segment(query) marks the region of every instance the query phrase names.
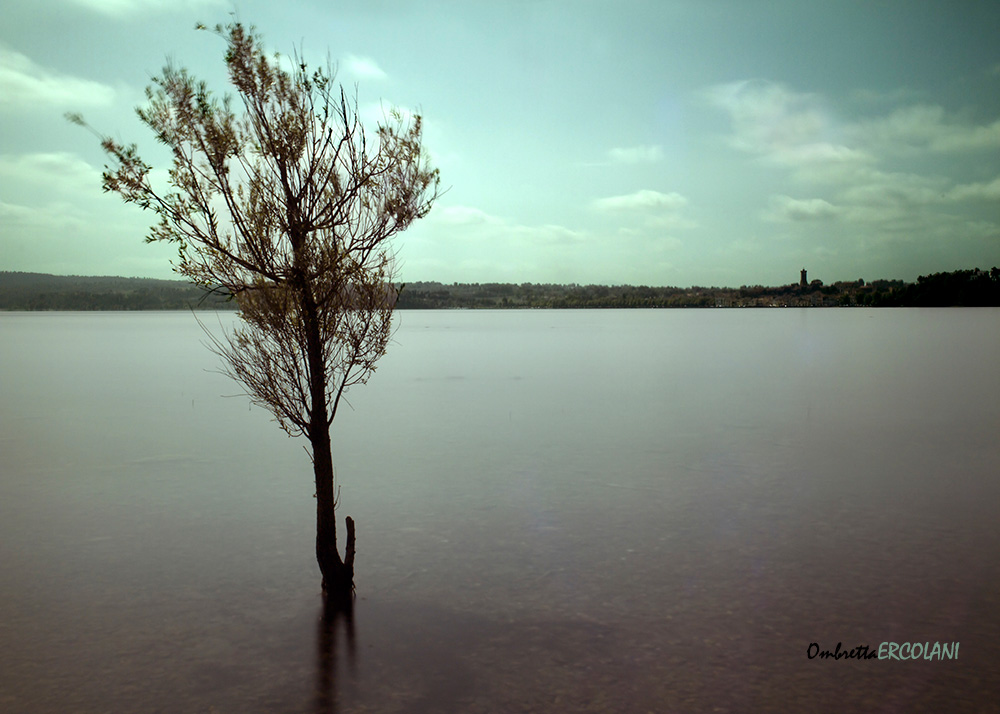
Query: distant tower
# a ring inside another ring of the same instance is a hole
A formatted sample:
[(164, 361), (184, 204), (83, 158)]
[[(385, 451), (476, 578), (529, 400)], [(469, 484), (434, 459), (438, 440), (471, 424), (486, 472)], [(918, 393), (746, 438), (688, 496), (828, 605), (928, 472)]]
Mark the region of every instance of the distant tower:
[(800, 286), (804, 287), (808, 285), (807, 276), (807, 272), (805, 268), (801, 269)]

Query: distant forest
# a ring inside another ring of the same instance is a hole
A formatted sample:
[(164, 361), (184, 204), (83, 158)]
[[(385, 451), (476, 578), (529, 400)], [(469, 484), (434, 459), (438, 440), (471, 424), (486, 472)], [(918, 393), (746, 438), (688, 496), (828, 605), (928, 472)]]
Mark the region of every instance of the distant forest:
[[(985, 271), (974, 269), (920, 276), (915, 284), (896, 280), (838, 282), (825, 286), (821, 280), (775, 287), (743, 286), (739, 288), (618, 286), (562, 284), (451, 283), (421, 282), (402, 285), (397, 308), (404, 309), (645, 308), (745, 307), (899, 307), (1000, 306), (1000, 268)], [(0, 272), (0, 310), (15, 311), (56, 310), (120, 310), (235, 309), (235, 303), (184, 281), (136, 278), (61, 276), (34, 273)]]
[(186, 281), (137, 278), (69, 276), (16, 272), (0, 272), (0, 310), (19, 311), (53, 310), (72, 311), (117, 310), (235, 309), (235, 305), (224, 296), (207, 294), (199, 287)]

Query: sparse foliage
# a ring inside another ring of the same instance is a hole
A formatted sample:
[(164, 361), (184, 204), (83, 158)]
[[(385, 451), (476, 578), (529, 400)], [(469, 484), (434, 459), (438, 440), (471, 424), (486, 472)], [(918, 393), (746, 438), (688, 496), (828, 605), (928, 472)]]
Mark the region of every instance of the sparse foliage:
[[(175, 243), (180, 254), (174, 270), (206, 289), (231, 295), (238, 302), (241, 324), (214, 345), (226, 363), (228, 373), (244, 385), (255, 402), (268, 408), (288, 434), (306, 436), (311, 443), (318, 499), (317, 557), (327, 589), (343, 590), (353, 579), (353, 523), (348, 519), (349, 541), (344, 562), (337, 552), (329, 429), (346, 389), (368, 379), (387, 346), (396, 294), (390, 238), (427, 214), (438, 194), (438, 172), (430, 167), (422, 150), (422, 119), (391, 112), (370, 138), (359, 115), (357, 100), (348, 97), (329, 68), (312, 71), (297, 57), (291, 70), (266, 54), (259, 34), (238, 22), (213, 28), (227, 43), (225, 60), (236, 97), (219, 98), (185, 69), (169, 64), (146, 91), (147, 104), (137, 109), (138, 116), (173, 153), (167, 189), (152, 184), (152, 167), (143, 161), (135, 147), (101, 135), (101, 145), (113, 162), (103, 171), (104, 190), (118, 193), (124, 201), (154, 212), (159, 219), (146, 240)], [(80, 115), (68, 115), (69, 120), (85, 125)]]

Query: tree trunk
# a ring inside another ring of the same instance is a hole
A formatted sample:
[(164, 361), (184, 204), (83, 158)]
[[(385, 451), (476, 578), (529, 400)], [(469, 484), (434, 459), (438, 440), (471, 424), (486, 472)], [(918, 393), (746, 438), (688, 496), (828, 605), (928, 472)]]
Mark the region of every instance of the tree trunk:
[[(352, 519), (347, 518), (347, 532), (346, 561), (342, 560), (338, 551), (333, 466), (328, 415), (328, 401), (325, 360), (317, 304), (305, 276), (303, 252), (306, 237), (298, 231), (290, 231), (295, 258), (296, 274), (292, 281), (298, 288), (303, 321), (310, 395), (308, 436), (312, 445), (317, 504), (316, 557), (322, 576), (322, 590), (328, 604), (338, 609), (349, 609), (353, 599), (354, 526)], [(292, 210), (288, 225), (297, 224)]]
[(345, 559), (341, 559), (337, 544), (337, 531), (332, 456), (328, 431), (312, 441), (316, 485), (317, 515), (316, 556), (322, 576), (322, 589), (327, 601), (338, 608), (349, 609), (353, 598), (353, 587), (355, 540), (354, 522), (349, 516), (346, 520), (347, 536)]
[(349, 519), (347, 548), (350, 555), (348, 563), (341, 559), (338, 549), (333, 466), (329, 424), (327, 420), (327, 396), (326, 369), (318, 323), (316, 306), (307, 285), (302, 284), (302, 291), (311, 405), (308, 435), (312, 446), (317, 504), (317, 521), (316, 554), (322, 577), (322, 589), (328, 603), (340, 608), (348, 608), (353, 598), (353, 567), (354, 535), (353, 522)]

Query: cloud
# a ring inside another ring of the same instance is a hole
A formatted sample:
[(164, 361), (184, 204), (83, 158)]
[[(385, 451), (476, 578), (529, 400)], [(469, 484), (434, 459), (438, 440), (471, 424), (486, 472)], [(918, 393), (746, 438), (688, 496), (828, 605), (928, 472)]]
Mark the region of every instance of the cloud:
[(114, 17), (122, 17), (128, 15), (160, 11), (174, 11), (178, 10), (187, 11), (210, 7), (225, 7), (223, 0), (70, 0), (74, 3), (91, 11)]
[(844, 145), (819, 142), (786, 147), (768, 156), (773, 163), (795, 167), (819, 168), (821, 165), (832, 168), (839, 166), (856, 166), (870, 162), (874, 159), (870, 154), (864, 151), (850, 148)]
[(574, 265), (589, 253), (592, 235), (565, 226), (553, 224), (530, 224), (491, 214), (481, 209), (466, 205), (445, 205), (438, 203), (424, 220), (411, 227), (400, 247), (398, 256), (400, 269), (406, 280), (430, 279), (443, 281), (466, 280), (520, 282), (541, 279), (570, 282), (576, 277)]
[[(688, 199), (677, 192), (666, 193), (645, 189), (629, 194), (607, 197), (595, 200), (590, 204), (593, 210), (610, 217), (615, 221), (623, 221), (644, 227), (643, 234), (648, 235), (650, 228), (660, 234), (665, 229), (686, 229), (695, 228), (699, 224), (683, 216), (683, 209), (688, 205)], [(619, 232), (626, 226), (618, 225)]]
[(0, 201), (0, 242), (4, 256), (4, 269), (61, 274), (124, 275), (141, 275), (170, 277), (170, 261), (176, 258), (176, 248), (163, 244), (145, 245), (141, 238), (146, 232), (146, 217), (117, 210), (110, 213), (96, 202), (83, 203), (64, 201), (48, 201), (34, 207)]
[(948, 183), (947, 179), (940, 177), (930, 177), (904, 172), (885, 172), (873, 169), (857, 173), (853, 178), (853, 184), (844, 189), (841, 195), (843, 200), (852, 204), (873, 205), (916, 206), (938, 202), (942, 199)]
[(904, 208), (961, 202), (978, 201), (992, 202), (1000, 200), (1000, 178), (987, 182), (976, 182), (950, 185), (952, 181), (940, 176), (928, 177), (907, 173), (889, 173), (871, 170), (865, 174), (866, 180), (843, 190), (840, 195), (843, 200), (854, 205), (875, 206), (896, 206)]
[(164, 245), (146, 246), (142, 241), (153, 218), (136, 207), (123, 207), (116, 196), (102, 193), (101, 170), (74, 154), (61, 152), (39, 152), (16, 155), (0, 154), (0, 184), (5, 188), (0, 207), (0, 250), (8, 261), (7, 269), (61, 273), (94, 274), (165, 274), (169, 260), (176, 256), (176, 248)]
[[(1000, 178), (988, 182), (954, 183), (946, 177), (872, 171), (867, 181), (844, 189), (837, 194), (835, 210), (830, 216), (846, 223), (876, 226), (886, 234), (908, 239), (937, 237), (943, 239), (976, 234), (969, 226), (993, 226), (992, 222), (984, 219), (995, 213), (992, 209), (1000, 198)], [(809, 211), (798, 210), (808, 208), (775, 200), (766, 216), (770, 220), (806, 220)], [(823, 206), (815, 204), (816, 213), (823, 214)]]
[(786, 222), (826, 221), (838, 218), (842, 210), (825, 200), (820, 198), (804, 199), (795, 199), (785, 195), (772, 196), (770, 209), (764, 216), (766, 220)]
[(40, 105), (77, 106), (111, 105), (116, 93), (111, 87), (100, 83), (56, 73), (39, 66), (27, 56), (0, 44), (0, 93), (3, 97), (3, 106), (23, 108)]
[(684, 244), (681, 240), (673, 236), (665, 235), (653, 236), (650, 246), (652, 250), (661, 251), (674, 251), (682, 249)]
[(878, 151), (905, 154), (928, 151), (938, 153), (947, 153), (991, 149), (1000, 147), (1000, 120), (982, 125), (961, 122), (949, 117), (941, 106), (924, 104), (900, 108), (885, 117), (858, 123), (850, 129), (858, 141)]
[[(135, 211), (120, 211), (111, 198), (102, 196), (100, 171), (72, 153), (33, 153), (17, 155), (0, 155), (0, 184), (9, 187), (0, 206), (0, 222), (4, 241), (19, 242), (26, 254), (65, 251), (67, 246), (79, 243), (79, 236), (95, 231), (101, 234), (138, 219)], [(107, 213), (114, 206), (116, 213)]]
[(796, 92), (779, 83), (762, 80), (748, 80), (709, 87), (703, 93), (710, 103), (722, 109), (730, 116), (732, 131), (728, 141), (733, 147), (745, 152), (754, 154), (771, 163), (797, 168), (847, 164), (855, 165), (869, 162), (873, 159), (867, 152), (845, 145), (841, 140), (841, 128), (818, 94)]
[(7, 203), (0, 201), (0, 223), (16, 234), (21, 229), (30, 229), (45, 237), (69, 229), (81, 229), (88, 225), (87, 217), (78, 207), (66, 202), (50, 202), (38, 207)]
[[(986, 152), (1000, 147), (1000, 121), (975, 123), (948, 113), (939, 105), (915, 104), (881, 112), (878, 116), (850, 123), (838, 119), (819, 95), (793, 91), (781, 84), (757, 80), (713, 86), (704, 93), (712, 103), (728, 112), (731, 122), (730, 145), (769, 164), (789, 169), (791, 179), (828, 185), (827, 196), (801, 199), (783, 193), (772, 196), (761, 216), (766, 221), (799, 224), (833, 222), (876, 225), (895, 234), (929, 235), (943, 226), (957, 225), (947, 209), (948, 204), (995, 202), (1000, 198), (1000, 180), (963, 184), (961, 175), (942, 175), (941, 171), (961, 169), (944, 163), (945, 156)], [(918, 173), (891, 169), (911, 168), (914, 156), (937, 170)], [(909, 97), (886, 94), (885, 100), (903, 101)]]
[(385, 124), (394, 125), (396, 120), (393, 114), (397, 112), (403, 124), (407, 125), (412, 122), (417, 113), (404, 106), (399, 106), (386, 101), (381, 102), (373, 102), (363, 105), (359, 108), (359, 115), (366, 128), (372, 128)]
[(99, 194), (101, 185), (101, 172), (74, 154), (62, 152), (13, 155), (0, 155), (0, 176), (11, 185), (23, 185), (28, 184), (45, 187), (49, 194), (53, 189), (72, 192), (83, 192), (89, 194)]
[(761, 80), (748, 80), (710, 87), (706, 92), (710, 102), (723, 109), (730, 115), (733, 131), (731, 142), (736, 148), (755, 153), (770, 153), (792, 147), (816, 142), (822, 134), (824, 120), (816, 95), (793, 92), (783, 85)]
[(431, 214), (439, 221), (451, 225), (494, 224), (503, 223), (500, 219), (490, 215), (479, 209), (467, 206), (458, 205), (442, 207)]
[(529, 225), (515, 225), (506, 225), (506, 232), (513, 238), (533, 245), (566, 245), (579, 243), (587, 237), (582, 232), (574, 230), (555, 224)]
[[(781, 84), (762, 80), (750, 80), (708, 87), (703, 93), (711, 103), (729, 113), (732, 130), (728, 140), (734, 148), (757, 155), (770, 163), (800, 169), (799, 178), (829, 178), (842, 167), (853, 168), (871, 164), (894, 155), (909, 155), (926, 152), (953, 153), (1000, 148), (1000, 119), (984, 124), (976, 124), (949, 116), (941, 105), (919, 104), (898, 108), (887, 115), (856, 122), (842, 122), (827, 108), (825, 100), (817, 94), (796, 92)], [(886, 101), (903, 94), (884, 95)]]
[(614, 148), (608, 151), (608, 157), (612, 162), (626, 164), (653, 163), (660, 162), (663, 158), (663, 151), (661, 146), (657, 145), (641, 146), (622, 148)]
[(920, 95), (915, 90), (907, 88), (897, 88), (890, 90), (881, 90), (877, 91), (869, 89), (854, 89), (850, 94), (853, 103), (873, 106), (898, 105), (906, 101), (916, 100), (914, 99)]
[(388, 76), (378, 65), (373, 59), (366, 57), (360, 57), (352, 54), (347, 56), (343, 66), (345, 71), (354, 77), (360, 80), (385, 80)]
[(948, 199), (956, 201), (976, 200), (993, 201), (1000, 201), (1000, 177), (988, 183), (973, 183), (958, 185), (951, 189), (946, 195)]
[(439, 227), (443, 232), (461, 229), (464, 235), (473, 235), (492, 240), (517, 240), (535, 243), (560, 243), (577, 242), (583, 238), (583, 234), (568, 228), (553, 224), (533, 225), (521, 224), (493, 215), (474, 207), (462, 205), (444, 206), (438, 205), (429, 213), (428, 220)]
[[(756, 80), (711, 86), (701, 95), (730, 121), (724, 137), (729, 146), (753, 159), (753, 163), (774, 168), (766, 177), (769, 196), (758, 215), (761, 220), (782, 226), (769, 229), (775, 236), (803, 238), (813, 249), (852, 245), (860, 253), (902, 256), (913, 250), (933, 251), (937, 245), (965, 245), (970, 254), (989, 250), (988, 241), (993, 240), (1000, 179), (991, 167), (1000, 141), (1000, 121), (995, 114), (976, 119), (970, 113), (953, 112), (931, 103), (916, 101), (912, 91), (850, 92), (841, 108), (820, 94), (795, 91), (780, 83)], [(803, 184), (813, 189), (800, 198)]]
[(988, 238), (995, 239), (1000, 238), (1000, 225), (990, 221), (967, 221), (964, 225), (963, 232), (973, 238)]
[(653, 211), (675, 211), (684, 207), (688, 202), (684, 196), (674, 192), (665, 194), (657, 191), (643, 189), (630, 194), (609, 197), (598, 199), (593, 202), (593, 207), (601, 212), (633, 211), (646, 212)]

